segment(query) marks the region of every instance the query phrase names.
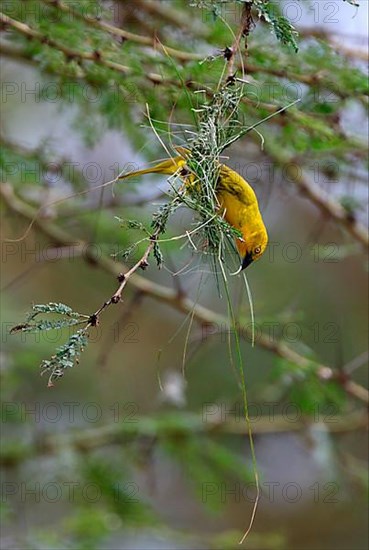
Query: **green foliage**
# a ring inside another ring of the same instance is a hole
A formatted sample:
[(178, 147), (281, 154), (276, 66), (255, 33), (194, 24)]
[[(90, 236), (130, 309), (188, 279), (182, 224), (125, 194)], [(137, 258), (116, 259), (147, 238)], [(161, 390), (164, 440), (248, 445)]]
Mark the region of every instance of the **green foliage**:
[[(282, 14), (278, 3), (265, 0), (238, 1), (239, 15), (247, 4), (252, 4), (253, 25), (248, 40), (245, 75), (238, 55), (235, 60), (233, 77), (224, 85), (227, 64), (223, 50), (234, 43), (235, 22), (224, 24), (227, 2), (217, 1), (175, 2), (179, 26), (172, 21), (155, 27), (155, 17), (145, 13), (133, 20), (129, 30), (143, 37), (155, 37), (154, 46), (141, 44), (133, 38), (122, 41), (98, 26), (99, 20), (117, 24), (110, 10), (98, 1), (84, 0), (78, 2), (65, 2), (73, 12), (61, 10), (59, 2), (28, 1), (3, 2), (2, 10), (43, 35), (41, 39), (32, 38), (5, 25), (4, 42), (18, 61), (35, 64), (41, 81), (57, 85), (62, 108), (74, 107), (73, 129), (81, 134), (89, 145), (96, 143), (108, 128), (123, 132), (138, 149), (148, 137), (147, 104), (150, 112), (150, 124), (167, 144), (188, 144), (193, 153), (188, 163), (196, 178), (206, 184), (184, 195), (173, 180), (168, 202), (154, 213), (151, 224), (131, 219), (119, 219), (123, 227), (144, 238), (137, 246), (126, 235), (127, 231), (115, 232), (116, 222), (109, 208), (99, 219), (98, 244), (122, 241), (127, 251), (117, 257), (126, 259), (149, 242), (149, 237), (155, 234), (153, 254), (159, 268), (163, 262), (162, 243), (173, 215), (184, 204), (195, 214), (192, 230), (216, 259), (238, 234), (222, 218), (214, 217), (213, 191), (217, 178), (217, 160), (220, 153), (247, 133), (244, 145), (249, 148), (254, 140), (260, 149), (261, 137), (250, 129), (268, 116), (273, 115), (261, 128), (265, 141), (265, 151), (274, 166), (293, 160), (305, 171), (318, 162), (320, 167), (335, 164), (331, 172), (336, 180), (350, 170), (362, 169), (366, 152), (358, 127), (349, 133), (342, 122), (349, 106), (363, 113), (367, 105), (368, 85), (366, 71), (322, 37), (302, 34), (297, 43), (297, 30)], [(206, 432), (199, 417), (176, 413), (162, 418), (145, 418), (136, 423), (119, 425), (123, 443), (130, 441), (137, 447), (136, 458), (142, 459), (142, 442), (156, 445), (182, 466), (202, 501), (201, 488), (204, 481), (219, 485), (224, 479), (251, 480), (251, 471), (230, 441)], [(77, 475), (102, 487), (103, 498), (95, 507), (75, 502), (72, 516), (64, 523), (72, 537), (50, 537), (43, 547), (100, 548), (105, 536), (129, 522), (150, 526), (152, 518), (144, 502), (131, 502), (125, 485), (129, 468), (125, 462), (112, 465), (105, 455), (92, 458), (87, 451), (79, 463)], [(13, 328), (12, 332), (33, 333), (55, 330), (75, 331), (49, 360), (41, 361), (42, 373), (49, 374), (49, 386), (77, 362), (88, 341), (88, 325), (92, 324), (92, 316), (80, 314), (62, 303), (36, 304), (23, 323)], [(300, 344), (300, 352), (312, 361), (306, 368), (280, 359), (275, 372), (274, 386), (308, 416), (320, 411), (342, 410), (344, 406), (343, 390), (335, 380), (320, 382), (313, 352)], [(55, 153), (42, 144), (31, 151), (11, 142), (3, 142), (0, 157), (2, 181), (10, 181), (24, 197), (25, 190), (47, 183), (45, 174), (40, 178), (32, 176), (32, 170), (55, 160)], [(97, 217), (85, 195), (75, 199), (73, 208), (67, 202), (56, 207), (55, 214), (73, 222), (77, 235), (90, 234)], [(19, 464), (39, 452), (38, 442), (30, 444), (14, 440), (2, 450), (1, 459), (4, 465)], [(62, 179), (77, 189), (89, 189), (79, 170), (67, 171), (67, 159), (57, 157)], [(283, 548), (288, 544), (280, 534), (256, 540), (251, 532), (250, 545), (264, 549)], [(215, 548), (234, 548), (238, 533), (226, 533), (210, 543)], [(354, 198), (345, 195), (340, 200), (349, 217), (356, 219), (360, 209)], [(27, 369), (35, 358), (30, 348), (16, 356), (17, 365)], [(163, 153), (153, 132), (145, 151), (152, 159)], [(161, 42), (193, 56), (186, 60), (160, 51)], [(27, 179), (8, 169), (13, 164), (24, 163)], [(282, 114), (277, 110), (300, 98), (300, 103)], [(219, 498), (209, 498), (207, 504), (212, 509), (219, 509)], [(210, 11), (214, 18), (204, 18), (193, 6)], [(17, 385), (6, 376), (6, 390), (14, 392)], [(42, 86), (38, 100), (48, 101), (47, 88)], [(354, 250), (348, 244), (340, 249), (342, 258)], [(43, 196), (32, 193), (32, 200), (42, 206)], [(83, 440), (79, 448), (77, 437), (76, 452), (84, 451)], [(95, 93), (97, 100), (91, 101), (87, 92)], [(287, 48), (276, 47), (276, 37)], [(346, 0), (353, 6), (359, 5), (355, 0)], [(317, 247), (319, 259), (325, 253)], [(169, 238), (168, 246), (179, 241)], [(14, 415), (11, 422), (21, 422)]]
[[(174, 104), (176, 109), (172, 116), (181, 123), (193, 121), (189, 110), (189, 97), (195, 107), (198, 103), (197, 90), (216, 88), (222, 67), (222, 56), (210, 56), (205, 64), (193, 59), (183, 65), (170, 56), (153, 54), (149, 47), (144, 51), (133, 41), (127, 40), (122, 44), (82, 16), (88, 13), (101, 13), (100, 3), (94, 2), (73, 4), (71, 13), (60, 11), (55, 3), (45, 6), (45, 2), (32, 2), (29, 10), (22, 9), (22, 2), (15, 1), (4, 4), (4, 11), (48, 35), (48, 21), (54, 21), (52, 37), (66, 47), (75, 48), (75, 56), (65, 56), (54, 46), (14, 34), (12, 40), (22, 46), (25, 59), (34, 59), (42, 70), (52, 76), (66, 105), (74, 104), (79, 106), (75, 126), (90, 143), (97, 141), (106, 127), (125, 131), (135, 145), (141, 144), (142, 138), (139, 122), (144, 121), (145, 104), (149, 105), (152, 118), (166, 122)], [(341, 156), (341, 170), (345, 170), (360, 144), (351, 142), (343, 133), (335, 121), (349, 98), (361, 104), (368, 91), (366, 72), (338, 54), (323, 40), (312, 37), (302, 40), (298, 56), (286, 48), (278, 50), (265, 32), (265, 25), (258, 24), (252, 34), (252, 46), (248, 50), (248, 63), (253, 67), (252, 76), (257, 78), (245, 88), (247, 101), (242, 104), (241, 111), (248, 123), (256, 122), (271, 111), (263, 111), (263, 104), (281, 106), (292, 100), (292, 92), (303, 99), (299, 105), (300, 116), (292, 109), (282, 125), (278, 116), (269, 124), (268, 132), (294, 153), (310, 152), (312, 146), (317, 159), (322, 160), (321, 155), (333, 152)], [(270, 20), (267, 24), (278, 33), (280, 39), (294, 45), (295, 32), (281, 16), (277, 2), (253, 1), (256, 13), (263, 12)], [(214, 34), (212, 39), (218, 49), (231, 45), (233, 38), (220, 17), (211, 23), (204, 17), (200, 32), (194, 25), (194, 40), (187, 41), (186, 48), (193, 44), (193, 53), (197, 56), (198, 35)], [(104, 50), (103, 59), (117, 64), (115, 69), (97, 58), (89, 61), (78, 58), (78, 54), (92, 53), (96, 50)], [(197, 2), (203, 9), (227, 9), (228, 2)], [(177, 7), (185, 22), (187, 13), (196, 14), (196, 10), (187, 4), (179, 3)], [(148, 76), (154, 63), (156, 71), (163, 79), (163, 84), (154, 85)], [(113, 14), (107, 9), (104, 14), (108, 21)], [(32, 17), (32, 13), (44, 13), (44, 18)], [(127, 71), (118, 69), (123, 59)], [(244, 2), (238, 3), (240, 16)], [(86, 33), (90, 37), (87, 44), (83, 38)], [(96, 97), (96, 101), (88, 101), (91, 96)]]
[(250, 7), (255, 9), (258, 17), (268, 24), (278, 40), (283, 44), (291, 46), (296, 53), (298, 50), (296, 39), (298, 33), (288, 19), (282, 15), (281, 11), (278, 5), (275, 1), (263, 0), (237, 0), (233, 2), (229, 0), (199, 0), (192, 1), (190, 5), (199, 8), (210, 10), (213, 15), (214, 19), (223, 18), (224, 14), (223, 9), (227, 4), (238, 4), (246, 8)]
[[(75, 312), (70, 307), (65, 305), (66, 304), (49, 302), (48, 304), (38, 304), (32, 306), (32, 311), (26, 315), (24, 323), (15, 326), (10, 329), (10, 335), (19, 332), (37, 332), (70, 327), (82, 323), (86, 323), (89, 317), (85, 315)], [(63, 319), (51, 321), (44, 319), (39, 320), (38, 316), (43, 313), (50, 314), (56, 314), (61, 315)]]
[[(98, 138), (96, 127), (102, 132), (108, 127), (131, 129), (131, 140), (141, 139), (137, 106), (150, 105), (150, 125), (160, 134), (172, 140), (172, 126), (167, 122), (172, 103), (176, 102), (176, 116), (181, 121), (192, 120), (191, 130), (176, 134), (176, 142), (187, 143), (192, 153), (187, 163), (195, 180), (186, 194), (176, 189), (174, 177), (169, 201), (153, 214), (150, 232), (141, 221), (121, 222), (129, 229), (144, 233), (145, 239), (140, 243), (129, 244), (119, 257), (126, 260), (154, 234), (153, 254), (159, 268), (164, 261), (160, 236), (166, 231), (169, 220), (179, 207), (185, 205), (197, 215), (192, 231), (202, 243), (207, 243), (207, 251), (215, 260), (234, 248), (233, 239), (240, 234), (222, 218), (215, 216), (214, 190), (218, 176), (218, 156), (228, 147), (254, 128), (264, 118), (269, 117), (267, 152), (273, 158), (285, 163), (296, 157), (330, 161), (333, 156), (341, 158), (340, 171), (350, 165), (353, 154), (361, 158), (364, 148), (359, 140), (346, 136), (334, 121), (345, 107), (345, 100), (354, 98), (361, 104), (369, 89), (365, 72), (337, 54), (324, 41), (311, 38), (303, 43), (298, 56), (286, 49), (275, 49), (260, 24), (253, 28), (253, 47), (248, 49), (248, 58), (257, 87), (242, 83), (234, 76), (223, 84), (218, 77), (227, 66), (221, 55), (209, 56), (203, 63), (195, 59), (183, 64), (167, 55), (154, 55), (149, 47), (144, 53), (132, 39), (121, 43), (85, 16), (90, 10), (94, 13), (102, 8), (99, 2), (82, 2), (63, 10), (55, 3), (31, 2), (29, 11), (22, 9), (22, 3), (17, 1), (4, 5), (5, 12), (43, 34), (45, 40), (32, 40), (16, 33), (12, 38), (22, 46), (25, 59), (34, 59), (44, 74), (52, 75), (66, 104), (70, 102), (71, 84), (73, 91), (73, 103), (79, 106), (76, 126), (92, 141)], [(62, 308), (60, 304), (37, 305), (25, 322), (14, 327), (12, 332), (38, 332), (70, 328), (79, 324), (86, 326), (74, 334), (50, 359), (42, 362), (42, 372), (50, 372), (50, 384), (75, 364), (87, 343), (86, 327), (90, 318)], [(240, 13), (251, 4), (255, 15), (266, 23), (281, 42), (296, 50), (296, 31), (283, 15), (277, 3), (265, 0), (239, 1)], [(201, 1), (177, 8), (195, 13), (192, 6), (211, 10), (215, 16), (210, 33), (214, 40), (219, 25), (224, 30), (222, 8), (227, 2)], [(20, 158), (24, 152), (7, 143), (1, 158), (4, 166), (8, 158)], [(298, 109), (294, 107), (284, 114), (284, 121), (273, 110), (298, 98), (302, 99)], [(163, 81), (155, 87), (148, 74), (153, 64)], [(350, 216), (356, 217), (356, 205), (343, 197), (342, 203)], [(41, 149), (30, 154), (28, 160), (48, 158), (46, 153)], [(86, 100), (86, 84), (97, 93), (97, 101)], [(51, 320), (39, 315), (47, 313), (63, 317)], [(51, 34), (49, 21), (54, 19), (57, 13), (58, 17)], [(286, 96), (286, 86), (297, 85)], [(111, 17), (109, 10), (102, 10), (105, 18)], [(112, 233), (108, 221), (106, 234)], [(32, 16), (42, 11), (43, 17)], [(230, 34), (225, 34), (226, 41), (232, 38)], [(321, 72), (316, 76), (317, 63)], [(40, 99), (47, 99), (44, 91)], [(122, 54), (127, 65), (122, 65)], [(84, 41), (87, 30), (89, 39)]]
[[(276, 2), (271, 2), (263, 0), (253, 0), (252, 4), (256, 8), (259, 18), (263, 18), (271, 27), (273, 32), (278, 40), (283, 44), (292, 46), (293, 50), (297, 53), (298, 49), (296, 38), (298, 33), (288, 19), (282, 15), (280, 8)], [(247, 3), (247, 1), (243, 0)]]
[(13, 439), (3, 443), (1, 447), (0, 454), (0, 460), (3, 465), (12, 466), (18, 463), (23, 461), (32, 456), (32, 450), (29, 444), (18, 440)]
[(143, 497), (140, 493), (138, 484), (130, 480), (127, 472), (127, 468), (122, 468), (122, 464), (121, 459), (117, 465), (101, 457), (97, 456), (84, 462), (82, 469), (82, 473), (87, 483), (91, 483), (102, 489), (101, 490), (103, 501), (108, 509), (118, 517), (127, 525), (140, 525), (144, 522), (147, 526), (153, 520), (153, 516), (147, 504), (145, 504)]
[[(254, 550), (283, 550), (287, 545), (286, 537), (281, 533), (257, 533), (251, 532), (248, 538), (248, 545)], [(243, 533), (233, 530), (229, 530), (213, 537), (211, 543), (211, 548), (215, 550), (234, 550), (234, 540), (240, 540)]]
[(85, 506), (87, 507), (80, 509), (64, 522), (65, 528), (73, 537), (73, 547), (79, 550), (98, 550), (101, 546), (102, 539), (107, 536), (111, 530), (111, 519), (104, 509), (100, 507)]
[[(26, 317), (25, 322), (11, 328), (10, 333), (25, 332), (35, 333), (45, 331), (68, 328), (82, 323), (86, 325), (89, 321), (90, 317), (74, 311), (67, 305), (60, 303), (51, 302), (47, 304), (38, 304), (33, 306), (31, 311)], [(64, 375), (64, 370), (72, 367), (79, 362), (79, 357), (86, 347), (88, 343), (88, 335), (85, 327), (72, 334), (66, 343), (57, 348), (55, 355), (52, 356), (50, 360), (42, 360), (40, 367), (42, 375), (49, 371), (49, 377), (48, 386), (53, 386), (53, 382)], [(52, 314), (62, 316), (62, 319), (49, 321), (48, 319), (39, 319), (39, 314)]]
[(342, 411), (346, 403), (346, 396), (343, 388), (336, 380), (328, 380), (323, 384), (316, 371), (318, 367), (313, 360), (308, 367), (304, 368), (300, 366), (280, 358), (273, 372), (272, 377), (285, 391), (285, 398), (297, 407), (300, 413), (317, 418), (322, 419), (324, 414), (331, 414), (333, 409), (335, 415)]
[(51, 302), (45, 305), (43, 304), (34, 305), (32, 308), (32, 312), (29, 313), (26, 318), (26, 322), (32, 321), (41, 313), (55, 313), (69, 317), (80, 319), (81, 315), (79, 313), (75, 312), (68, 306), (64, 304), (60, 303), (55, 303)]
[(169, 220), (171, 215), (180, 207), (181, 201), (179, 197), (175, 196), (171, 201), (163, 205), (153, 214), (152, 219), (151, 226), (153, 230), (153, 235), (152, 239), (154, 240), (153, 253), (155, 259), (158, 267), (159, 268), (163, 265), (164, 258), (158, 243), (158, 236), (165, 232), (167, 224)]
[[(198, 436), (188, 433), (180, 435), (180, 446), (176, 440), (169, 438), (163, 438), (162, 445), (165, 451), (173, 458), (182, 465), (183, 470), (191, 483), (199, 500), (211, 510), (219, 512), (223, 505), (220, 496), (219, 488), (224, 480), (232, 478), (245, 483), (253, 481), (253, 475), (251, 469), (245, 466), (244, 459), (239, 456), (234, 452), (228, 450), (224, 442), (218, 443), (205, 438), (201, 435)], [(207, 491), (209, 487), (218, 489), (215, 491), (211, 490)]]
[(52, 356), (50, 360), (42, 360), (40, 367), (41, 369), (41, 375), (50, 372), (48, 383), (48, 387), (53, 386), (53, 382), (64, 375), (64, 370), (68, 368), (72, 368), (74, 365), (79, 363), (79, 358), (81, 354), (87, 346), (88, 342), (88, 336), (85, 329), (81, 329), (71, 336), (65, 344), (57, 348), (55, 355)]

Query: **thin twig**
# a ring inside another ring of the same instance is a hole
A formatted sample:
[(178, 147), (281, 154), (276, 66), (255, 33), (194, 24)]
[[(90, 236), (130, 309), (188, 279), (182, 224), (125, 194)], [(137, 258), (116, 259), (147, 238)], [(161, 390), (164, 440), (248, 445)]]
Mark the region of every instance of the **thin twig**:
[[(62, 246), (70, 246), (74, 242), (77, 249), (81, 250), (83, 259), (99, 267), (108, 273), (119, 277), (121, 270), (119, 264), (110, 258), (100, 253), (82, 241), (74, 238), (71, 234), (60, 228), (53, 222), (40, 218), (35, 218), (35, 209), (30, 206), (22, 200), (15, 196), (11, 185), (3, 183), (0, 187), (0, 194), (9, 209), (25, 218), (29, 221), (35, 219), (34, 225), (45, 235), (55, 243)], [(169, 305), (186, 314), (193, 312), (193, 318), (203, 326), (220, 327), (231, 330), (228, 319), (224, 316), (196, 303), (187, 296), (142, 277), (134, 272), (130, 277), (130, 284), (144, 295), (147, 295), (161, 302)], [(349, 376), (344, 377), (338, 372), (328, 366), (301, 355), (287, 346), (282, 342), (273, 340), (269, 336), (262, 334), (256, 334), (254, 344), (298, 366), (303, 370), (310, 370), (312, 365), (315, 365), (317, 377), (323, 382), (335, 380), (340, 384), (348, 395), (369, 405), (369, 390), (349, 379)]]
[(104, 302), (101, 307), (92, 314), (86, 327), (86, 331), (90, 326), (97, 326), (99, 322), (99, 318), (102, 312), (110, 306), (110, 305), (119, 303), (121, 301), (122, 293), (129, 280), (138, 269), (145, 269), (148, 265), (148, 258), (154, 247), (158, 236), (161, 230), (157, 230), (149, 239), (149, 243), (142, 257), (138, 260), (134, 266), (124, 273), (122, 271), (118, 276), (119, 286), (110, 299)]
[(227, 78), (229, 79), (233, 78), (234, 74), (234, 66), (236, 57), (240, 48), (240, 44), (242, 37), (245, 37), (245, 51), (247, 54), (247, 38), (250, 32), (253, 23), (251, 13), (251, 8), (252, 4), (245, 3), (242, 10), (241, 22), (240, 27), (235, 40), (231, 48), (227, 48), (228, 55)]

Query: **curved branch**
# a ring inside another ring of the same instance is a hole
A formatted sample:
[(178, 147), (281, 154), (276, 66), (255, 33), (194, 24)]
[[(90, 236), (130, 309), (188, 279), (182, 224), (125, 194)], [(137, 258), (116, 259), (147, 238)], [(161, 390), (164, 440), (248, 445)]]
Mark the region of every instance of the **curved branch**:
[(305, 196), (325, 214), (347, 230), (348, 233), (363, 246), (366, 251), (368, 251), (369, 241), (369, 234), (367, 228), (355, 219), (355, 218), (350, 212), (346, 211), (344, 207), (330, 196), (326, 191), (314, 183), (302, 169), (282, 152), (274, 150), (269, 141), (266, 145), (266, 152), (275, 164), (283, 166), (286, 175), (291, 182), (295, 184), (300, 191)]
[[(213, 435), (223, 434), (242, 435), (247, 432), (247, 426), (236, 418), (225, 420), (215, 414), (208, 414), (204, 411), (202, 415), (186, 414), (182, 413), (180, 422), (176, 425), (172, 420), (165, 426), (162, 416), (157, 423), (155, 418), (138, 418), (133, 422), (116, 422), (101, 426), (82, 430), (71, 430), (64, 434), (49, 434), (39, 435), (24, 446), (24, 452), (12, 452), (11, 446), (8, 451), (5, 446), (0, 455), (0, 465), (7, 467), (15, 466), (27, 459), (46, 454), (57, 455), (66, 449), (70, 449), (76, 452), (85, 452), (111, 445), (127, 445), (134, 440), (141, 439), (152, 446), (157, 445), (162, 438), (168, 439), (199, 434), (209, 437)], [(287, 433), (303, 431), (313, 425), (314, 429), (332, 433), (346, 433), (354, 431), (368, 431), (368, 419), (366, 413), (362, 411), (356, 411), (351, 414), (317, 422), (311, 420), (307, 417), (300, 420), (291, 421), (284, 415), (278, 415), (250, 418), (253, 434), (266, 434)]]
[(84, 15), (72, 7), (59, 0), (43, 0), (43, 2), (65, 13), (68, 13), (81, 20), (88, 26), (97, 28), (112, 35), (120, 38), (126, 41), (130, 41), (145, 46), (151, 47), (155, 50), (171, 56), (182, 61), (199, 60), (203, 59), (203, 56), (190, 52), (182, 51), (163, 44), (154, 37), (149, 37), (136, 34), (117, 27), (106, 22), (91, 18)]
[[(61, 52), (69, 59), (74, 59), (94, 62), (116, 71), (126, 76), (132, 73), (129, 67), (105, 58), (101, 51), (97, 50), (86, 52), (73, 49), (59, 42), (24, 23), (13, 19), (0, 11), (0, 23), (6, 26), (9, 26), (26, 37), (35, 39), (41, 43), (53, 48)], [(161, 75), (154, 73), (147, 73), (146, 77), (154, 83), (160, 83), (164, 80)]]
[[(122, 266), (107, 256), (99, 254), (94, 247), (88, 247), (83, 241), (75, 239), (73, 236), (50, 221), (37, 217), (37, 211), (15, 195), (10, 184), (1, 184), (0, 193), (8, 208), (30, 221), (45, 235), (57, 244), (63, 246), (73, 246), (80, 251), (86, 261), (95, 265), (112, 275), (119, 277)], [(134, 272), (130, 277), (130, 283), (137, 291), (161, 302), (165, 303), (186, 314), (190, 313), (196, 321), (205, 326), (222, 326), (231, 328), (227, 318), (195, 302), (187, 296), (179, 292), (146, 279)], [(316, 367), (317, 376), (323, 383), (330, 380), (335, 380), (342, 385), (347, 394), (369, 405), (369, 391), (347, 377), (342, 377), (341, 373), (335, 371), (330, 367), (302, 356), (281, 342), (276, 341), (262, 334), (255, 337), (255, 344), (264, 349), (298, 366), (303, 370), (310, 369), (312, 364)]]

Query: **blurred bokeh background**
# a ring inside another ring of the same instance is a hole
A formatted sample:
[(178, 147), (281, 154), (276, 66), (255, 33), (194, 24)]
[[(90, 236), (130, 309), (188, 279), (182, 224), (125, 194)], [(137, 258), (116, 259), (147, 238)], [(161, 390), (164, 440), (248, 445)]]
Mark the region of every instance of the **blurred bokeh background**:
[[(157, 271), (154, 260), (140, 276), (153, 284), (145, 293), (138, 283), (127, 284), (122, 303), (106, 310), (79, 362), (50, 389), (38, 366), (68, 340), (69, 330), (8, 333), (11, 327), (22, 323), (32, 304), (64, 303), (82, 314), (91, 315), (117, 289), (114, 273), (103, 267), (103, 259), (120, 256), (140, 235), (123, 227), (117, 217), (149, 223), (153, 212), (165, 201), (169, 186), (162, 175), (99, 188), (123, 169), (131, 169), (167, 155), (148, 123), (146, 104), (164, 143), (183, 143), (192, 120), (187, 97), (203, 87), (214, 91), (225, 65), (221, 50), (232, 45), (240, 23), (244, 3), (137, 0), (130, 2), (2, 2), (1, 64), (2, 328), (1, 374), (2, 380), (2, 548), (235, 548), (249, 522), (255, 495), (254, 475), (237, 371), (224, 294), (219, 295), (212, 265), (184, 241), (164, 244), (164, 268)], [(297, 30), (299, 51), (278, 41), (258, 1), (252, 6), (254, 23), (243, 58), (247, 82), (243, 124), (252, 124), (299, 97), (302, 102), (258, 127), (265, 142), (254, 131), (230, 148), (226, 161), (254, 186), (270, 237), (269, 250), (247, 273), (255, 310), (256, 346), (250, 344), (250, 307), (242, 278), (229, 276), (230, 294), (239, 319), (241, 348), (262, 494), (252, 529), (244, 548), (322, 550), (367, 548), (367, 405), (368, 399), (367, 232), (368, 197), (367, 166), (367, 2), (313, 2), (264, 2), (275, 30), (284, 36), (288, 19)], [(170, 222), (170, 235), (179, 234), (193, 222), (191, 214), (182, 209)], [(185, 297), (208, 309), (201, 323), (183, 303)], [(125, 262), (130, 267), (144, 250), (139, 246)], [(165, 300), (160, 292), (173, 289), (173, 300)], [(173, 48), (163, 53), (160, 43)]]

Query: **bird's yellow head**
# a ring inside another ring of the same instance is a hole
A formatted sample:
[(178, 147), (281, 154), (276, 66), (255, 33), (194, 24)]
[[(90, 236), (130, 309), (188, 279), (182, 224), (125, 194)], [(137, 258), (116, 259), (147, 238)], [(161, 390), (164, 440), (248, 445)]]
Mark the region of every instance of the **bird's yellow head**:
[(268, 237), (266, 229), (264, 224), (260, 224), (260, 227), (255, 231), (249, 234), (242, 239), (238, 240), (237, 247), (239, 251), (242, 258), (242, 270), (249, 266), (253, 262), (261, 257), (265, 251), (268, 243)]

